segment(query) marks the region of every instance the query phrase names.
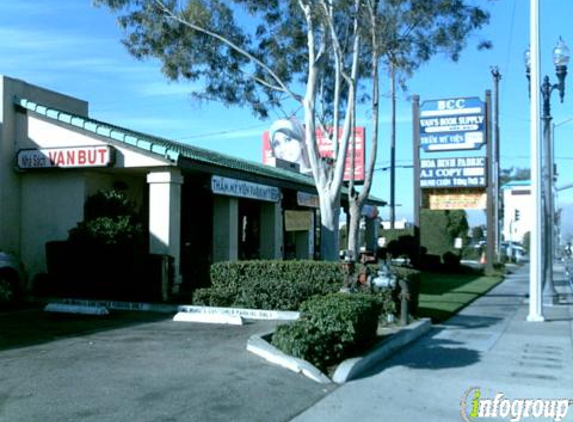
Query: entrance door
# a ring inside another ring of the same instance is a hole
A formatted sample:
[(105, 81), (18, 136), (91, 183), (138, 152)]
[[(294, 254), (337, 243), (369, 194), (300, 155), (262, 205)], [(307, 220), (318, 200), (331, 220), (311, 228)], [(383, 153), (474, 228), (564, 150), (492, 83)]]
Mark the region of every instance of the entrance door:
[(213, 223), (213, 194), (197, 180), (190, 180), (186, 179), (183, 189), (181, 224), (181, 268), (183, 279), (183, 290), (190, 291), (202, 287), (210, 286), (210, 279), (209, 272), (212, 259), (211, 255), (213, 235), (212, 231)]
[(246, 199), (239, 199), (239, 222), (238, 226), (239, 234), (239, 246), (238, 251), (240, 260), (260, 259), (260, 204), (258, 201)]

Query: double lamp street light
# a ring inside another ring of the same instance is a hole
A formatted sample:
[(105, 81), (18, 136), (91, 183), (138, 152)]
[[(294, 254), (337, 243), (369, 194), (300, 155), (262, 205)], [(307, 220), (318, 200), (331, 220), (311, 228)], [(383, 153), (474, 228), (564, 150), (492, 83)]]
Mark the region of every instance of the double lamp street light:
[[(543, 123), (543, 150), (542, 155), (544, 164), (542, 174), (542, 217), (543, 225), (541, 234), (543, 249), (542, 259), (543, 275), (543, 302), (548, 305), (557, 304), (558, 296), (553, 281), (554, 233), (555, 214), (554, 207), (553, 187), (554, 179), (553, 144), (551, 137), (551, 107), (550, 102), (552, 91), (558, 90), (561, 102), (563, 102), (565, 93), (565, 80), (567, 73), (567, 65), (570, 58), (569, 49), (561, 37), (553, 51), (553, 56), (558, 82), (552, 85), (546, 75), (540, 87), (540, 91), (543, 103), (541, 119)], [(525, 53), (526, 74), (531, 88), (530, 70), (531, 66), (531, 56), (529, 48)]]

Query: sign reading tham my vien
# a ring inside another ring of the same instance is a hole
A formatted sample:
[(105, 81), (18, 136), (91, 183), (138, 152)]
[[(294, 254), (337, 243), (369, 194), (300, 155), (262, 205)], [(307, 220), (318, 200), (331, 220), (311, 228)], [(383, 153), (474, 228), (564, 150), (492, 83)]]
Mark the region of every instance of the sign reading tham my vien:
[(476, 150), (482, 147), (485, 143), (484, 129), (485, 123), (485, 104), (477, 97), (424, 101), (420, 107), (420, 145), (426, 152), (464, 150)]

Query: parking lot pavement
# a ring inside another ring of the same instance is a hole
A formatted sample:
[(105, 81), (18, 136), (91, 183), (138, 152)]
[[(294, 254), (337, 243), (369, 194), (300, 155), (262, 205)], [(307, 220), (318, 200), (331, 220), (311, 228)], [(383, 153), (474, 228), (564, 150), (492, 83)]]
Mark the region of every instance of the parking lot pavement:
[[(283, 422), (289, 420), (315, 403), (335, 388), (334, 384), (324, 385), (315, 383), (302, 376), (269, 364), (246, 351), (246, 341), (252, 334), (269, 330), (275, 322), (249, 323), (243, 326), (224, 326), (177, 322), (160, 315), (134, 312), (113, 314), (109, 317), (49, 316), (37, 308), (0, 315), (0, 420), (13, 422), (114, 421), (208, 421)], [(21, 338), (20, 344), (9, 338), (27, 325), (31, 332)], [(33, 332), (39, 333), (50, 329), (49, 335), (40, 335), (35, 342)]]

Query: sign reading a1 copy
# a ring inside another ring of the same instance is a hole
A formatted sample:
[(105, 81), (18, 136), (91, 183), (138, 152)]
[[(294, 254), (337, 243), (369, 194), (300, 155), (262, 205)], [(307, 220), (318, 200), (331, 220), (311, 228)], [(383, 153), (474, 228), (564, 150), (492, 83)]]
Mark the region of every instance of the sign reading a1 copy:
[(424, 101), (420, 107), (420, 145), (426, 152), (439, 151), (470, 150), (480, 149), (485, 143), (484, 129), (485, 125), (485, 104), (477, 97)]
[(486, 176), (486, 157), (461, 157), (459, 158), (425, 159), (420, 160), (420, 188), (455, 188), (484, 187), (487, 185)]

